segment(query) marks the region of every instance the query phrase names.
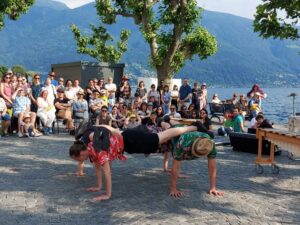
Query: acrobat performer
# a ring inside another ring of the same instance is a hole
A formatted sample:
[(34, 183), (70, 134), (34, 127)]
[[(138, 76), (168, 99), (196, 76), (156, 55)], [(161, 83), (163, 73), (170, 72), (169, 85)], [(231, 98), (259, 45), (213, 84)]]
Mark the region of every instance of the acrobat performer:
[(175, 197), (179, 197), (183, 196), (183, 192), (179, 191), (176, 184), (180, 171), (180, 167), (181, 161), (188, 160), (193, 160), (202, 157), (207, 156), (208, 160), (208, 170), (210, 181), (210, 188), (208, 193), (218, 196), (223, 196), (223, 192), (217, 191), (216, 188), (216, 176), (217, 172), (216, 161), (216, 157), (217, 153), (215, 145), (213, 141), (209, 135), (205, 133), (194, 131), (195, 132), (190, 132), (182, 134), (178, 137), (173, 140), (173, 150), (172, 148), (173, 155), (173, 159), (171, 175), (170, 196)]
[(127, 159), (123, 155), (124, 151), (130, 154), (137, 153), (147, 154), (156, 153), (159, 145), (179, 136), (184, 133), (195, 131), (202, 129), (202, 125), (197, 123), (194, 126), (190, 126), (171, 128), (159, 133), (151, 133), (142, 127), (133, 128), (122, 131), (113, 128), (109, 126), (101, 125), (95, 129), (96, 128), (87, 129), (81, 138), (72, 145), (69, 150), (70, 157), (79, 162), (83, 162), (89, 158), (93, 164), (95, 169), (97, 180), (97, 186), (89, 188), (86, 190), (93, 192), (101, 191), (102, 187), (102, 169), (104, 173), (106, 186), (106, 193), (92, 199), (95, 201), (108, 200), (112, 194), (111, 172), (110, 162), (118, 158), (121, 160)]

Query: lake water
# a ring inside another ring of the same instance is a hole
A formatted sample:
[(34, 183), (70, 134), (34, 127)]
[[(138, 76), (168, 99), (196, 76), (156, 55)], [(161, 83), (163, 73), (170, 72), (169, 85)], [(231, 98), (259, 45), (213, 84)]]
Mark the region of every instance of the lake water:
[[(262, 110), (266, 118), (273, 122), (283, 124), (287, 124), (288, 118), (292, 113), (293, 109), (292, 102), (292, 97), (286, 97), (291, 93), (296, 93), (297, 95), (295, 101), (295, 112), (300, 112), (300, 88), (262, 88), (263, 91), (268, 95), (267, 98), (262, 100)], [(218, 93), (220, 100), (228, 99), (232, 98), (233, 93), (236, 92), (239, 94), (244, 94), (248, 93), (251, 89), (241, 88), (208, 88), (208, 99), (211, 100), (213, 93)]]

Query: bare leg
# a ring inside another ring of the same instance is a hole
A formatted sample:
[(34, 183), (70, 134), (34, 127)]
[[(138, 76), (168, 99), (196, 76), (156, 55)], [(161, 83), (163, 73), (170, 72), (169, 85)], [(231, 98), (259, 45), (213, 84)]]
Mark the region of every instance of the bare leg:
[(195, 126), (184, 126), (186, 127), (181, 127), (171, 128), (157, 134), (159, 138), (159, 144), (165, 143), (166, 142), (171, 139), (181, 135), (182, 134), (188, 132), (197, 131), (197, 127)]
[(169, 172), (168, 167), (168, 163), (170, 156), (170, 152), (165, 152), (164, 155), (164, 172)]

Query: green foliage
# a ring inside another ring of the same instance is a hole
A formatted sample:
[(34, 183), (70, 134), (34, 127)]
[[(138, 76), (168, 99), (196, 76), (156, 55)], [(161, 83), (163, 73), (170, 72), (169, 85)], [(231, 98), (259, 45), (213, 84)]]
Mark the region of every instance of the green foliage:
[[(187, 59), (192, 59), (192, 55), (198, 55), (200, 59), (205, 59), (209, 56), (214, 54), (217, 50), (217, 46), (215, 38), (205, 29), (199, 25), (200, 14), (202, 9), (197, 6), (197, 0), (179, 1), (165, 0), (159, 1), (147, 0), (143, 1), (135, 0), (128, 0), (124, 1), (118, 0), (96, 0), (96, 7), (98, 14), (103, 23), (112, 24), (117, 22), (117, 16), (131, 17), (138, 26), (150, 48), (150, 63), (157, 71), (160, 80), (170, 78), (183, 67)], [(159, 9), (155, 11), (156, 7)]]
[(0, 76), (4, 75), (8, 69), (6, 66), (2, 66), (1, 64), (0, 69)]
[(21, 65), (15, 65), (13, 66), (12, 66), (11, 70), (15, 73), (17, 73), (25, 75), (26, 71), (25, 67)]
[(75, 24), (71, 25), (71, 29), (74, 35), (74, 37), (77, 43), (77, 52), (79, 53), (86, 54), (100, 61), (105, 62), (114, 63), (118, 62), (121, 58), (123, 54), (127, 49), (127, 43), (130, 33), (128, 30), (121, 30), (120, 40), (117, 44), (117, 49), (111, 42), (115, 39), (107, 32), (106, 28), (102, 26), (96, 27), (94, 25), (90, 25), (93, 35), (91, 36), (86, 36), (82, 35), (78, 27)]
[(20, 15), (25, 13), (28, 11), (29, 7), (33, 5), (35, 1), (33, 0), (1, 0), (0, 3), (0, 31), (4, 26), (4, 22), (5, 16), (7, 16), (11, 19), (13, 20), (17, 20), (20, 16)]
[(254, 23), (254, 31), (259, 33), (263, 38), (271, 38), (269, 37), (284, 39), (299, 39), (300, 35), (299, 34), (299, 30), (296, 26), (299, 21), (300, 17), (300, 0), (295, 0), (263, 0), (263, 3), (259, 5), (256, 9), (256, 13)]

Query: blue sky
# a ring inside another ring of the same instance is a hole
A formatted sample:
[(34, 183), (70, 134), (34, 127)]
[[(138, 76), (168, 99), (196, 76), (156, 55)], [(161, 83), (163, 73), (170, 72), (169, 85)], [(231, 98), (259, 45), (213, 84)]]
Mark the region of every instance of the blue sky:
[[(198, 4), (208, 10), (215, 11), (224, 12), (252, 19), (255, 11), (256, 6), (262, 1), (260, 0), (198, 0)], [(64, 2), (68, 7), (73, 8), (92, 2), (94, 2), (94, 0), (55, 0), (57, 1)]]

